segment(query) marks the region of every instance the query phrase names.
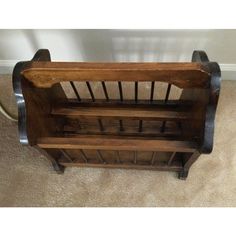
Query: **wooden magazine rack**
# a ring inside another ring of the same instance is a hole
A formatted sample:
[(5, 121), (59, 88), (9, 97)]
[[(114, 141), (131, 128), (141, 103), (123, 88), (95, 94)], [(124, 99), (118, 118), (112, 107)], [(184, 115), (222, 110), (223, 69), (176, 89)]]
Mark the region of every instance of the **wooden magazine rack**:
[[(48, 50), (40, 49), (30, 61), (16, 63), (13, 73), (13, 84), (19, 112), (19, 126), (20, 142), (37, 148), (47, 156), (57, 173), (63, 173), (65, 167), (79, 166), (83, 167), (108, 167), (146, 169), (152, 170), (177, 171), (180, 179), (186, 179), (190, 167), (198, 158), (201, 153), (207, 154), (211, 152), (213, 147), (214, 120), (220, 89), (220, 68), (216, 62), (209, 62), (207, 55), (202, 51), (193, 51), (192, 62), (188, 63), (104, 63), (50, 62), (50, 54)], [(165, 96), (161, 99), (155, 99), (159, 82), (166, 83)], [(181, 96), (177, 99), (169, 99), (173, 87), (181, 88)], [(69, 98), (63, 88), (64, 83), (68, 83), (77, 99)], [(92, 83), (100, 83), (103, 98), (97, 98)], [(90, 99), (82, 97), (79, 91), (81, 83), (90, 95)], [(126, 100), (125, 83), (130, 83), (133, 87), (127, 94), (132, 97)], [(145, 90), (148, 95), (146, 99), (141, 99), (140, 94)], [(111, 98), (116, 91), (118, 98)], [(142, 86), (143, 82), (147, 86)]]

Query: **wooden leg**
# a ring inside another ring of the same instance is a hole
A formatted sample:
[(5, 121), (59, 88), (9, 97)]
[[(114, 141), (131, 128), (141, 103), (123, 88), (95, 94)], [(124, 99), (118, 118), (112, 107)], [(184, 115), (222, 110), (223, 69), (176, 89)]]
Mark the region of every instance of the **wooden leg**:
[(58, 174), (63, 174), (65, 169), (65, 167), (61, 165), (53, 158), (48, 158), (51, 162), (54, 169), (57, 173)]
[(195, 151), (195, 152), (191, 154), (191, 155), (186, 161), (184, 164), (184, 168), (185, 170), (189, 170), (189, 169), (192, 165), (198, 158), (200, 155), (201, 154), (197, 151)]
[(47, 157), (47, 158), (51, 163), (53, 167), (53, 168), (57, 173), (58, 174), (63, 174), (65, 169), (65, 167), (59, 164), (58, 160), (56, 160), (60, 157), (61, 153), (57, 150), (48, 149), (46, 150), (36, 147), (37, 150), (46, 157)]
[(188, 176), (189, 170), (193, 163), (197, 160), (200, 155), (201, 154), (197, 151), (195, 151), (195, 152), (190, 155), (191, 156), (186, 157), (186, 161), (185, 161), (183, 166), (183, 170), (179, 172), (179, 179), (183, 180), (187, 180), (186, 179)]
[(182, 180), (186, 180), (187, 177), (189, 172), (188, 170), (184, 170), (183, 168), (183, 170), (179, 172), (178, 177), (178, 178)]

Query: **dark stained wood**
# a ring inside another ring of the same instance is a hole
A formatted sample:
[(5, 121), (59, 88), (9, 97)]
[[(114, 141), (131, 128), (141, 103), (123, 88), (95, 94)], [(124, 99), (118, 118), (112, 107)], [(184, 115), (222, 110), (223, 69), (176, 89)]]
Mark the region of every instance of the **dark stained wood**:
[(143, 120), (139, 120), (139, 132), (142, 132), (143, 130)]
[(173, 160), (176, 155), (176, 152), (173, 152), (172, 155), (171, 155), (169, 160), (168, 161), (168, 166), (170, 166)]
[[(48, 135), (52, 135), (57, 130), (61, 129), (63, 122), (63, 116), (59, 119), (54, 119), (49, 116), (53, 105), (57, 101), (65, 102), (67, 99), (65, 94), (60, 84), (56, 84), (48, 89), (44, 89), (35, 87), (35, 86), (22, 76), (21, 72), (30, 62), (18, 62), (13, 71), (13, 86), (16, 99), (18, 107), (18, 118), (19, 116), (18, 125), (20, 138), (20, 142), (23, 144), (35, 145), (37, 137)], [(36, 54), (32, 60), (50, 60), (50, 55), (48, 50), (39, 50)]]
[(87, 81), (86, 80), (86, 84), (90, 95), (93, 102), (95, 102), (95, 97), (93, 91), (89, 82)]
[(109, 100), (109, 98), (107, 90), (106, 85), (104, 81), (102, 81), (102, 85), (105, 97), (108, 102)]
[(121, 163), (120, 158), (120, 156), (119, 151), (116, 151), (117, 157), (117, 163)]
[(193, 164), (198, 159), (200, 155), (200, 152), (196, 150), (195, 152), (191, 153), (185, 153), (184, 156), (184, 160), (183, 158), (184, 163), (183, 164), (183, 168), (180, 172), (179, 175), (179, 179), (185, 180), (188, 176), (188, 173), (190, 168)]
[[(157, 120), (176, 120), (191, 119), (192, 114), (185, 109), (181, 111), (175, 108), (165, 109), (157, 106), (155, 107), (147, 107), (149, 106), (143, 107), (130, 107), (119, 105), (121, 106), (106, 107), (108, 106), (92, 107), (77, 106), (75, 107), (70, 106), (64, 107), (57, 107), (53, 108), (51, 114), (56, 115), (66, 116), (85, 117), (91, 117), (100, 118), (104, 117), (115, 118), (119, 119), (120, 118), (146, 119)], [(132, 109), (132, 112), (129, 110)]]
[(88, 161), (88, 159), (86, 155), (83, 150), (80, 150), (81, 154), (82, 154), (82, 158), (86, 164)]
[(98, 119), (98, 122), (100, 129), (101, 132), (104, 132), (105, 129), (104, 128), (103, 123), (101, 119)]
[(137, 104), (138, 100), (138, 83), (136, 80), (135, 85), (135, 101)]
[(102, 154), (100, 150), (97, 150), (97, 154), (99, 155), (97, 155), (99, 160), (101, 163), (106, 164), (106, 163), (103, 158)]
[(153, 102), (154, 94), (155, 85), (155, 81), (152, 81), (151, 84), (151, 88), (150, 97), (150, 101)]
[(192, 60), (204, 63), (211, 76), (208, 87), (204, 89), (195, 88), (189, 89), (184, 89), (181, 96), (180, 100), (191, 100), (195, 104), (192, 108), (193, 120), (191, 121), (182, 122), (184, 134), (183, 135), (187, 138), (194, 135), (199, 137), (199, 143), (201, 147), (199, 151), (206, 154), (211, 153), (213, 148), (214, 126), (215, 115), (219, 97), (220, 90), (221, 74), (219, 66), (216, 62), (209, 62), (206, 53), (202, 51), (194, 51), (193, 53)]
[(61, 149), (61, 151), (64, 157), (68, 160), (70, 161), (68, 162), (73, 162), (72, 158), (70, 156), (65, 150)]
[[(13, 72), (13, 85), (18, 108), (20, 142), (35, 147), (45, 155), (58, 173), (63, 173), (64, 167), (69, 166), (129, 168), (154, 170), (177, 171), (180, 179), (186, 179), (190, 168), (202, 153), (211, 153), (213, 146), (214, 122), (220, 88), (220, 68), (216, 62), (210, 62), (205, 52), (194, 50), (191, 63), (92, 63), (70, 62), (51, 62), (49, 50), (41, 49), (35, 55), (31, 61), (17, 63)], [(158, 100), (154, 99), (154, 91), (160, 81), (168, 84), (165, 97)], [(68, 99), (59, 82), (66, 82), (72, 86), (76, 99)], [(74, 83), (78, 81), (86, 85), (91, 99), (86, 99), (79, 93)], [(180, 98), (176, 100), (169, 100), (172, 84), (183, 89)], [(99, 82), (102, 86), (102, 91), (105, 99), (99, 99), (93, 86), (92, 82)], [(129, 100), (123, 86), (126, 82), (131, 82), (135, 85)], [(147, 82), (151, 83), (146, 101), (142, 96), (143, 83), (138, 82)], [(114, 95), (109, 89), (108, 82), (114, 81), (119, 99), (113, 99)]]
[[(168, 85), (165, 98), (164, 103), (166, 104), (168, 101), (171, 88), (171, 84), (168, 84)], [(166, 125), (166, 121), (163, 121), (162, 127), (161, 128), (161, 132), (164, 132), (165, 130)]]
[(151, 165), (154, 165), (156, 161), (157, 156), (157, 152), (152, 152), (152, 154)]

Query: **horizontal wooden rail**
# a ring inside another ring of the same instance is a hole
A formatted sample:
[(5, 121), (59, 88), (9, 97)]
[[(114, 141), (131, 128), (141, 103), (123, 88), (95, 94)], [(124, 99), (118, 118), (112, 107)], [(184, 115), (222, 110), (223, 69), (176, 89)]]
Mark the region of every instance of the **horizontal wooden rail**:
[(146, 106), (147, 107), (129, 106), (108, 106), (110, 107), (104, 106), (96, 107), (88, 106), (90, 107), (78, 106), (74, 106), (67, 105), (69, 106), (60, 107), (60, 106), (52, 109), (52, 114), (57, 115), (81, 117), (90, 117), (103, 118), (105, 117), (121, 119), (124, 118), (134, 119), (151, 120), (182, 120), (191, 119), (192, 115), (190, 111), (179, 111), (175, 108), (167, 108), (155, 106), (150, 107)]
[[(119, 126), (112, 128), (109, 127), (109, 131), (104, 130), (103, 135), (113, 135), (116, 133), (119, 135), (124, 137), (124, 138), (128, 136), (146, 137), (155, 138), (155, 137), (161, 139), (181, 137), (182, 131), (176, 128), (167, 129), (164, 133), (163, 133), (158, 130), (160, 129), (153, 129), (152, 131), (144, 129), (142, 132), (135, 131), (131, 132), (130, 131), (126, 132), (120, 131), (121, 132), (117, 132)], [(102, 133), (99, 131), (95, 128), (91, 130), (76, 130), (72, 129), (71, 131), (70, 127), (66, 126), (65, 127), (63, 133), (60, 134), (64, 137), (71, 137), (79, 135), (99, 135)]]
[(78, 102), (78, 100), (73, 98), (68, 98), (66, 102), (64, 104), (59, 102), (54, 104), (54, 106), (76, 106), (80, 107), (82, 106), (86, 107), (93, 106), (102, 106), (108, 107), (116, 105), (121, 105), (123, 106), (128, 105), (126, 106), (132, 105), (138, 107), (147, 107), (147, 105), (150, 107), (163, 107), (167, 108), (170, 107), (175, 108), (173, 107), (184, 108), (192, 106), (194, 105), (193, 101), (189, 100), (169, 100), (166, 102), (162, 99), (150, 101), (151, 100), (140, 99), (139, 98), (138, 103), (133, 100), (135, 99), (126, 99), (122, 101), (119, 99), (109, 99), (109, 102), (105, 99), (96, 99), (95, 102), (91, 103), (91, 99), (86, 98)]
[(182, 152), (194, 152), (197, 147), (196, 143), (192, 142), (185, 141), (165, 140), (150, 139), (140, 138), (126, 138), (118, 136), (91, 135), (79, 135), (76, 137), (65, 138), (59, 137), (42, 137), (37, 140), (37, 145), (42, 148), (49, 148), (72, 149), (87, 149), (110, 150), (131, 150), (148, 151), (153, 150), (151, 151)]
[(179, 164), (178, 162), (174, 163), (170, 166), (166, 165), (151, 165), (146, 163), (144, 164), (136, 164), (134, 165), (133, 163), (111, 164), (90, 163), (82, 163), (76, 162), (72, 163), (60, 161), (59, 164), (68, 167), (84, 167), (111, 168), (118, 168), (135, 169), (146, 170), (144, 169), (150, 170), (169, 171), (178, 171), (182, 170), (183, 167), (180, 162)]
[(51, 87), (53, 84), (65, 81), (160, 81), (175, 85), (181, 88), (192, 88), (196, 87), (201, 88), (209, 87), (210, 75), (204, 65), (197, 63), (96, 63), (48, 62), (37, 62), (33, 61), (28, 63), (27, 65), (21, 73), (24, 77), (31, 81), (36, 87), (43, 87), (41, 88)]

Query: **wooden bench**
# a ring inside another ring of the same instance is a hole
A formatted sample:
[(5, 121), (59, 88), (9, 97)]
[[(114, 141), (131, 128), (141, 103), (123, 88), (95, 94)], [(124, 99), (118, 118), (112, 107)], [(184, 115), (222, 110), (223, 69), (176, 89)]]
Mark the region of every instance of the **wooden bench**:
[[(186, 179), (191, 166), (198, 158), (201, 153), (211, 153), (213, 146), (214, 120), (220, 89), (220, 68), (216, 62), (209, 62), (207, 55), (202, 51), (193, 51), (192, 63), (97, 63), (65, 62), (51, 62), (49, 50), (42, 49), (37, 52), (31, 61), (17, 63), (13, 72), (13, 85), (19, 112), (19, 126), (20, 142), (37, 148), (46, 155), (58, 173), (63, 173), (65, 166), (104, 167), (132, 168), (141, 169), (177, 171), (180, 179)], [(161, 88), (159, 84), (165, 85), (165, 95), (158, 99), (157, 88)], [(170, 99), (172, 88), (179, 89), (181, 95), (174, 99)], [(103, 97), (98, 99), (94, 83), (100, 86)], [(74, 93), (74, 99), (67, 94), (70, 85), (70, 94)], [(85, 90), (91, 98), (82, 97)], [(129, 90), (125, 89), (127, 82), (131, 86)], [(143, 93), (148, 94), (144, 99)], [(116, 93), (117, 97), (112, 96)]]

